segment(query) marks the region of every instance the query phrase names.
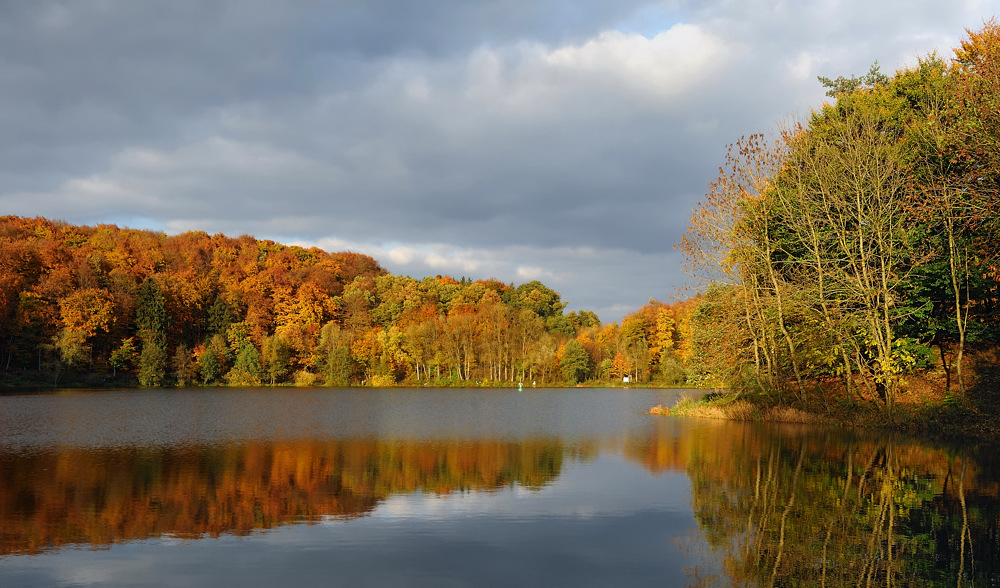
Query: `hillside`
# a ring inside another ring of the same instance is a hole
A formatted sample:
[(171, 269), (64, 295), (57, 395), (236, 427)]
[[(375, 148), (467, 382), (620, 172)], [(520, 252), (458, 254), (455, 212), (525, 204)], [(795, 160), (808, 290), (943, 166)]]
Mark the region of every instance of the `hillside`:
[(489, 382), (556, 384), (617, 380), (682, 382), (680, 325), (687, 321), (676, 308), (654, 301), (619, 324), (603, 325), (592, 311), (568, 312), (559, 294), (536, 280), (520, 285), (437, 276), (420, 279), (390, 275), (371, 257), (349, 252), (331, 253), (242, 236), (236, 238), (195, 232), (174, 235), (102, 225), (89, 228), (42, 218), (0, 217), (0, 379), (6, 387), (81, 385), (85, 386), (262, 385), (474, 385)]

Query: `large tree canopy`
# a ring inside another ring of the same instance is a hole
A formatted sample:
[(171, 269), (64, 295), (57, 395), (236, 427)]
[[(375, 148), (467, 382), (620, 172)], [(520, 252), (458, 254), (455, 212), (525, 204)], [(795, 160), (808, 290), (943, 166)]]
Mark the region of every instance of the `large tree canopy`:
[[(992, 345), (995, 339), (998, 268), (997, 193), (1000, 182), (1000, 130), (997, 99), (1000, 94), (1000, 28), (992, 21), (962, 44), (951, 63), (932, 54), (888, 78), (875, 65), (865, 76), (822, 80), (835, 100), (814, 113), (806, 123), (781, 130), (773, 140), (756, 135), (736, 142), (683, 242), (690, 270), (718, 284), (696, 316), (701, 343), (729, 357), (712, 368), (716, 379), (737, 386), (789, 391), (800, 397), (807, 393), (808, 382), (840, 378), (847, 394), (877, 398), (891, 406), (901, 389), (905, 375), (930, 366), (933, 348), (937, 347), (950, 386), (953, 371), (964, 393), (963, 358), (971, 341)], [(707, 334), (726, 323), (727, 342)]]

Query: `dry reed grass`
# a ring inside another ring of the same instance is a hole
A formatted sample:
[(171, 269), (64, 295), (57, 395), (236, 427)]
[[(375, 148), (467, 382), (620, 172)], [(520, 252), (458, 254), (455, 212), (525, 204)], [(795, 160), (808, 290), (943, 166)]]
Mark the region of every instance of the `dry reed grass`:
[(819, 423), (824, 421), (821, 417), (793, 407), (780, 406), (769, 409), (766, 414), (764, 420), (770, 422), (793, 423)]
[(780, 406), (765, 408), (759, 407), (744, 399), (726, 399), (722, 401), (694, 401), (689, 398), (684, 398), (672, 409), (662, 406), (656, 406), (650, 409), (649, 414), (682, 416), (747, 422), (800, 423), (819, 423), (826, 422), (823, 418), (794, 407)]

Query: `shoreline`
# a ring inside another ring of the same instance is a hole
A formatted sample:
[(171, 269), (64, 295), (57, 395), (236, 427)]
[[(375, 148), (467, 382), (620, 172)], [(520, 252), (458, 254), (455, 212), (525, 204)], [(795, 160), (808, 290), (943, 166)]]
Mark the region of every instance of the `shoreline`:
[[(273, 388), (354, 388), (362, 389), (392, 388), (455, 388), (459, 389), (468, 388), (518, 389), (518, 382), (474, 381), (446, 383), (402, 382), (391, 385), (350, 384), (343, 386), (329, 386), (319, 383), (306, 386), (289, 383), (274, 384), (264, 383), (257, 385), (200, 384), (170, 385), (151, 387), (139, 386), (134, 380), (114, 381), (91, 382), (71, 381), (54, 384), (35, 381), (29, 382), (0, 382), (0, 395), (21, 392), (38, 392), (68, 390), (142, 390), (153, 389), (170, 390), (174, 389)], [(703, 389), (687, 385), (663, 384), (652, 382), (624, 385), (620, 382), (593, 382), (573, 384), (556, 382), (535, 385), (523, 385), (523, 390), (561, 388), (595, 388), (689, 390), (696, 391)]]
[(649, 410), (649, 414), (678, 417), (708, 418), (742, 422), (811, 424), (847, 429), (875, 430), (950, 441), (977, 441), (995, 443), (1000, 442), (1000, 414), (984, 411), (970, 402), (950, 398), (939, 402), (919, 404), (898, 404), (889, 409), (870, 402), (818, 399), (810, 403), (794, 403), (780, 402), (734, 392), (712, 392), (701, 398), (683, 398), (672, 407), (656, 406)]

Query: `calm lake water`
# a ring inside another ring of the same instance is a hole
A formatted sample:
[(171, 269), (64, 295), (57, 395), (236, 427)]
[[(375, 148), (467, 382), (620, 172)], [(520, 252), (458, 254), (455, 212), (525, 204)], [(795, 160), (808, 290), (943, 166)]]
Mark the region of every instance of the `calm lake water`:
[(994, 447), (932, 445), (908, 439), (799, 427), (763, 426), (644, 415), (653, 404), (672, 404), (681, 391), (602, 389), (507, 390), (389, 389), (191, 389), (0, 395), (0, 586), (625, 586), (798, 585), (999, 586), (1000, 578), (1000, 452)]

